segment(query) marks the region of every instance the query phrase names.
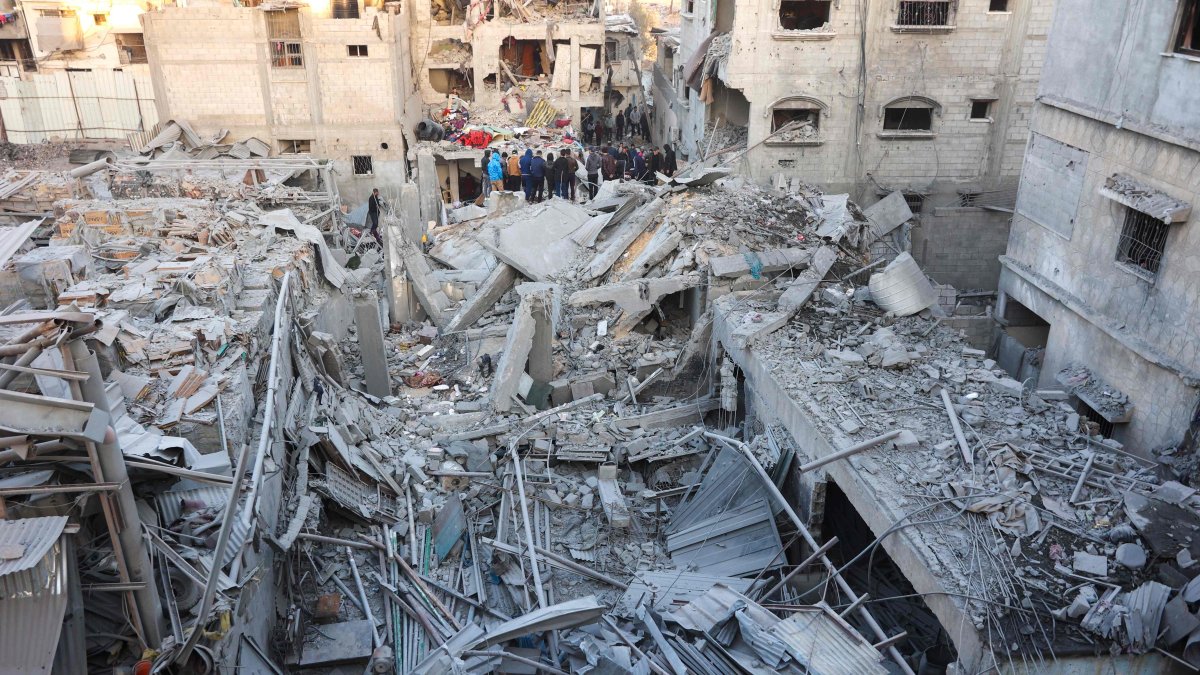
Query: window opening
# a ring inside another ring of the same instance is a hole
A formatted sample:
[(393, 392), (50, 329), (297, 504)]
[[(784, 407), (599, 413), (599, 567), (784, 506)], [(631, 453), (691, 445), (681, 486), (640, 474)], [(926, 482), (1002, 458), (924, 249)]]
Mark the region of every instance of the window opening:
[(133, 64), (144, 64), (148, 62), (143, 33), (120, 33), (115, 35), (115, 44), (119, 52), (120, 63), (124, 65)]
[(371, 156), (352, 156), (353, 175), (373, 175), (373, 164)]
[(353, 57), (368, 57), (368, 45), (347, 45), (348, 56)]
[(807, 30), (818, 29), (829, 22), (832, 2), (819, 0), (781, 0), (779, 11), (780, 27), (785, 30)]
[(950, 26), (951, 10), (951, 0), (901, 0), (899, 4), (896, 23), (900, 26)]
[[(797, 142), (809, 140), (815, 140), (819, 139), (820, 115), (820, 110), (813, 108), (799, 108), (777, 107), (772, 110), (772, 133), (776, 135), (770, 140), (778, 142)], [(788, 128), (780, 133), (786, 127)]]
[(1008, 12), (1008, 0), (991, 0), (989, 6), (989, 11), (994, 12)]
[(280, 154), (289, 154), (310, 153), (312, 140), (307, 139), (292, 139), (288, 140), (279, 140)]
[(331, 10), (332, 19), (359, 19), (359, 11), (358, 0), (333, 0)]
[(93, 16), (93, 21), (96, 26), (102, 26), (107, 24), (108, 20), (108, 14), (100, 13), (91, 15)]
[(1182, 0), (1180, 9), (1179, 26), (1175, 46), (1176, 52), (1200, 57), (1200, 0)]
[(1151, 215), (1132, 209), (1127, 209), (1124, 223), (1118, 244), (1117, 261), (1137, 267), (1152, 275), (1157, 275), (1165, 249), (1169, 225)]
[(975, 120), (985, 120), (990, 121), (991, 117), (991, 110), (992, 100), (972, 100), (971, 106), (970, 119)]
[(932, 109), (927, 107), (887, 107), (885, 111), (883, 127), (885, 131), (917, 131), (932, 132)]
[(910, 193), (906, 192), (903, 196), (910, 210), (914, 214), (921, 214), (925, 199), (924, 195), (916, 193)]
[(271, 51), (272, 66), (276, 68), (299, 68), (304, 66), (299, 15), (296, 10), (284, 10), (266, 12)]

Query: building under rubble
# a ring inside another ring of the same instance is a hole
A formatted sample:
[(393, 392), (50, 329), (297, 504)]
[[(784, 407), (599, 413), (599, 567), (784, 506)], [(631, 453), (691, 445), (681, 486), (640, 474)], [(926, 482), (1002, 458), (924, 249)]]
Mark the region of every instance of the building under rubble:
[[(0, 673), (512, 673), (775, 674), (1174, 673), (1200, 669), (1200, 493), (1195, 483), (1194, 302), (1186, 287), (1200, 151), (1188, 109), (1200, 28), (1197, 1), (1077, 27), (1076, 16), (1105, 14), (1092, 0), (1060, 0), (1055, 11), (1025, 3), (917, 0), (887, 4), (786, 0), (769, 11), (686, 3), (683, 32), (660, 37), (660, 67), (686, 75), (687, 99), (658, 100), (659, 127), (714, 115), (705, 144), (744, 111), (748, 136), (665, 175), (601, 181), (596, 196), (527, 201), (511, 184), (481, 192), (482, 152), (579, 149), (576, 119), (639, 102), (637, 28), (589, 3), (423, 3), (166, 7), (142, 14), (159, 119), (102, 148), (79, 148), (71, 169), (4, 165), (0, 200)], [(923, 53), (1005, 36), (982, 76), (919, 80), (910, 62), (888, 77), (865, 68), (874, 52)], [(848, 71), (814, 66), (809, 90), (777, 99), (762, 47), (796, 46), (795, 60), (844, 49)], [(940, 213), (914, 197), (958, 188), (1009, 191), (1028, 135), (1016, 205), (965, 201)], [(953, 275), (966, 254), (995, 247), (974, 230), (1015, 210), (999, 265)], [(976, 96), (998, 114), (984, 133), (956, 135), (951, 114)], [(963, 246), (933, 242), (931, 224), (958, 214)], [(1048, 29), (1048, 59), (1039, 101), (1030, 105), (1038, 42)], [(387, 192), (376, 237), (362, 198), (377, 183)], [(954, 147), (987, 168), (951, 170)], [(705, 44), (679, 57), (697, 31)], [(23, 71), (4, 84), (36, 82)]]

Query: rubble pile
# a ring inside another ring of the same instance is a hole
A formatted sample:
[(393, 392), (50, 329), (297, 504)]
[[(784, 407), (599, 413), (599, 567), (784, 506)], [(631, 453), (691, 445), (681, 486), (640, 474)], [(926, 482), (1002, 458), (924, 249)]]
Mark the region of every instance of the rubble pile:
[[(1091, 373), (1066, 372), (1063, 390), (1044, 390), (1012, 378), (952, 328), (954, 307), (903, 250), (880, 254), (878, 244), (913, 218), (900, 192), (862, 211), (845, 195), (825, 195), (799, 181), (765, 190), (722, 168), (693, 168), (655, 185), (607, 181), (587, 204), (555, 199), (534, 205), (499, 189), (412, 240), (402, 214), (384, 213), (382, 250), (343, 235), (343, 209), (314, 164), (187, 157), (130, 172), (124, 157), (84, 175), (40, 178), (65, 188), (46, 221), (14, 225), (7, 237), (21, 239), (1, 268), (0, 359), (0, 508), (0, 576), (64, 569), (67, 580), (21, 598), (58, 638), (28, 653), (33, 671), (58, 657), (94, 670), (133, 667), (214, 672), (218, 663), (257, 672), (588, 672), (915, 673), (952, 644), (944, 619), (961, 612), (994, 665), (1075, 652), (1178, 653), (1196, 629), (1197, 497), (1131, 449), (1103, 436), (1067, 402), (1071, 390), (1098, 397), (1107, 390)], [(867, 540), (854, 542), (853, 510), (834, 500), (870, 500), (893, 522), (861, 524)], [(914, 590), (902, 570), (913, 563), (938, 591)], [(13, 197), (38, 190), (39, 179), (12, 175)], [(85, 588), (83, 613), (66, 614), (67, 595)]]

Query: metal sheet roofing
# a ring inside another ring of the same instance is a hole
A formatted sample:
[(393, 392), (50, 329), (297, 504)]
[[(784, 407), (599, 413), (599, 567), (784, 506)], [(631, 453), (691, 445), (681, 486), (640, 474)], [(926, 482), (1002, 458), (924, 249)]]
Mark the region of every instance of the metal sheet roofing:
[(0, 577), (27, 570), (41, 562), (60, 537), (67, 523), (67, 516), (51, 516), (0, 521)]
[(884, 675), (889, 671), (881, 665), (882, 656), (868, 641), (826, 607), (816, 606), (797, 610), (790, 616), (776, 624), (771, 630), (775, 637), (787, 644), (790, 654), (813, 675)]
[(18, 251), (21, 247), (30, 237), (42, 221), (38, 220), (32, 220), (17, 226), (0, 228), (0, 266), (5, 265)]
[(0, 522), (0, 675), (23, 675), (51, 672), (67, 602), (68, 563), (61, 537), (68, 520), (66, 516), (52, 516)]

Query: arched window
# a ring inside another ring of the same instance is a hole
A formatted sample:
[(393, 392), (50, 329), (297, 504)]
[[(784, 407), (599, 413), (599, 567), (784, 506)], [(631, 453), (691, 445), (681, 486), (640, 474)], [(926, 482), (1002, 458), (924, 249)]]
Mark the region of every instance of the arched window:
[(928, 136), (934, 134), (934, 118), (941, 116), (941, 105), (932, 99), (921, 96), (909, 96), (895, 99), (881, 107), (882, 129), (883, 135), (906, 136)]
[(822, 120), (829, 115), (829, 106), (818, 99), (804, 96), (793, 96), (780, 99), (767, 108), (766, 113), (770, 120), (771, 135), (767, 142), (775, 144), (819, 144), (822, 140), (821, 130)]

